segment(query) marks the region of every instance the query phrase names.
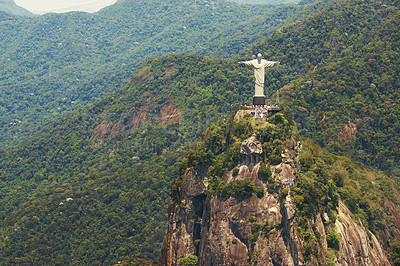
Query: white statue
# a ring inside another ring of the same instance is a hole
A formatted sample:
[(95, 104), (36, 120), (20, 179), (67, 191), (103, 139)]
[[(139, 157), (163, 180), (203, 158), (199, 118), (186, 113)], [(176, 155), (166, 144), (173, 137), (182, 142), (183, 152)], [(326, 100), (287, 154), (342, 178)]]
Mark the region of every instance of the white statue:
[(269, 61), (262, 59), (262, 55), (258, 54), (256, 59), (255, 59), (248, 61), (240, 61), (239, 64), (240, 64), (254, 68), (255, 82), (255, 97), (265, 97), (264, 94), (264, 84), (265, 68), (267, 67), (271, 67), (277, 64), (278, 64), (279, 66), (280, 62), (274, 61)]

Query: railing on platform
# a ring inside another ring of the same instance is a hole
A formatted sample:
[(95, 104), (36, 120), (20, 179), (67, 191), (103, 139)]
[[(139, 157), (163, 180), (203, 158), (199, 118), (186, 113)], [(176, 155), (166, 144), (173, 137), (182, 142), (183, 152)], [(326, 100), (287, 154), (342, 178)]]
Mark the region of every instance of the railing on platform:
[(266, 105), (242, 105), (240, 109), (243, 110), (251, 110), (251, 114), (255, 116), (256, 119), (264, 119), (262, 118), (267, 117), (270, 115), (274, 114), (283, 110), (283, 108), (275, 104), (270, 104)]

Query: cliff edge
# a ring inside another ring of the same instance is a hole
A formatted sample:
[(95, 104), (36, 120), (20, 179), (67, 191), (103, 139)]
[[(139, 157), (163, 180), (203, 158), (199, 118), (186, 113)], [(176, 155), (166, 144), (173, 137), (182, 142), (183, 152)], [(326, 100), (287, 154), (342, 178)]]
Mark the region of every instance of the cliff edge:
[[(312, 265), (316, 264), (331, 265), (390, 265), (384, 250), (375, 236), (363, 226), (361, 221), (352, 219), (352, 212), (339, 199), (334, 180), (325, 178), (323, 171), (315, 170), (315, 160), (311, 158), (314, 163), (307, 162), (308, 156), (302, 157), (303, 144), (297, 135), (288, 112), (283, 112), (256, 120), (250, 110), (239, 110), (223, 122), (219, 121), (202, 134), (202, 142), (190, 151), (181, 168), (180, 176), (173, 184), (169, 206), (169, 221), (168, 230), (161, 251), (159, 265), (187, 265), (188, 260), (199, 265)], [(309, 167), (316, 176), (311, 176)]]

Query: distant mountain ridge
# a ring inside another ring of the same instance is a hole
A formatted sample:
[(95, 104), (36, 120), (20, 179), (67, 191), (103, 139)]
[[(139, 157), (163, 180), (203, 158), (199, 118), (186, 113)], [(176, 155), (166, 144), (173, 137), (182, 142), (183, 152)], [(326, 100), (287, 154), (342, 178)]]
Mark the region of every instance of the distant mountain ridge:
[(11, 14), (23, 16), (35, 16), (31, 12), (15, 4), (16, 3), (12, 0), (0, 0), (0, 11), (3, 11)]

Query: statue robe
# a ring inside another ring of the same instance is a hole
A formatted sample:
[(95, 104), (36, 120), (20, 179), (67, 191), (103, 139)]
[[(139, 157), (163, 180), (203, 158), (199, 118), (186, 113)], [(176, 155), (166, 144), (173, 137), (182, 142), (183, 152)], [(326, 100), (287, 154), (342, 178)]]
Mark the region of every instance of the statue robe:
[(254, 68), (255, 82), (255, 96), (264, 96), (264, 84), (265, 68), (267, 67), (271, 67), (279, 62), (273, 61), (269, 61), (262, 59), (260, 60), (260, 64), (258, 59), (253, 60), (241, 62), (247, 66)]

